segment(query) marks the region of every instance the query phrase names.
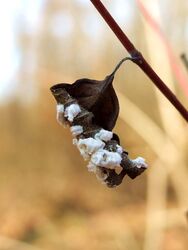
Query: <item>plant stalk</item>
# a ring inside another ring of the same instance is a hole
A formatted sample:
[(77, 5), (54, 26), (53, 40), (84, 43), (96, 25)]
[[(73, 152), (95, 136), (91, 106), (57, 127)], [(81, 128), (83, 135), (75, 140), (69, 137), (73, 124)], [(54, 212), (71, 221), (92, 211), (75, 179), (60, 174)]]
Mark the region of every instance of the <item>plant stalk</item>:
[(179, 112), (186, 121), (188, 122), (188, 112), (186, 109), (177, 98), (156, 73), (148, 63), (142, 55), (135, 47), (129, 39), (125, 34), (111, 15), (105, 7), (100, 0), (90, 0), (91, 2), (95, 7), (103, 18), (122, 44), (131, 56), (132, 57), (132, 61), (136, 63), (142, 70), (151, 80), (155, 85), (171, 103)]

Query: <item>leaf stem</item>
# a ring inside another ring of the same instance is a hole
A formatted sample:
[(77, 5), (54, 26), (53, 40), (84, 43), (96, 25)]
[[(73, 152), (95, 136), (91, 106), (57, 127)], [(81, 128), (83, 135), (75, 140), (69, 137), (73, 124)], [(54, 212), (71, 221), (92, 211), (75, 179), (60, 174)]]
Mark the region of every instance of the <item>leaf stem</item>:
[(124, 62), (128, 60), (134, 61), (133, 60), (131, 57), (126, 57), (124, 58), (118, 63), (113, 71), (110, 75), (112, 76), (116, 75), (115, 74), (122, 64)]
[(100, 0), (90, 0), (91, 2), (95, 7), (109, 26), (114, 33), (133, 59), (133, 60), (151, 80), (156, 86), (171, 103), (179, 112), (186, 121), (188, 122), (188, 112), (186, 109), (177, 98), (173, 93), (166, 85), (156, 73), (148, 63), (142, 55), (135, 47), (116, 22), (105, 7)]

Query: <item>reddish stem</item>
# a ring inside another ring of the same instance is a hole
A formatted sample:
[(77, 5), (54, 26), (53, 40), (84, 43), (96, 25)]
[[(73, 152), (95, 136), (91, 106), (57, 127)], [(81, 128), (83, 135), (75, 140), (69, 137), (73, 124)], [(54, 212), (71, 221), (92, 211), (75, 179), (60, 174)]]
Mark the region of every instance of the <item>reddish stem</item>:
[(95, 7), (104, 19), (114, 33), (125, 48), (132, 57), (135, 60), (133, 60), (145, 73), (165, 96), (180, 113), (184, 118), (188, 123), (188, 112), (186, 109), (172, 92), (160, 78), (155, 72), (142, 55), (135, 47), (116, 22), (105, 7), (100, 0), (90, 0)]

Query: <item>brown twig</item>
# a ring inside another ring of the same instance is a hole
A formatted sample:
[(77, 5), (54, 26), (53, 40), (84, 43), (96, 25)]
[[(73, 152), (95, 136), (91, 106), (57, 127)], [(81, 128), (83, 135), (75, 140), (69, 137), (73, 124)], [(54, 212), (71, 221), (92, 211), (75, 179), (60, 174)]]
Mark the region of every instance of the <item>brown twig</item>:
[(188, 123), (188, 112), (186, 109), (172, 92), (160, 78), (152, 68), (147, 62), (143, 56), (135, 47), (116, 22), (105, 7), (100, 0), (90, 0), (95, 7), (109, 26), (114, 33), (125, 48), (134, 60), (133, 60), (145, 73), (157, 87), (163, 94), (172, 104), (179, 112)]

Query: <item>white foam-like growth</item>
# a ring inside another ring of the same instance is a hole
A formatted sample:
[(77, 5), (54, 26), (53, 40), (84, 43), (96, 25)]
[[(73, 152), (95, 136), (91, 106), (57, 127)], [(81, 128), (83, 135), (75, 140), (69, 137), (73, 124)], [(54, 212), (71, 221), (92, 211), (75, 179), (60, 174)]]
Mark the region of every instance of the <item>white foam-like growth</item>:
[(70, 105), (65, 109), (64, 116), (67, 117), (68, 121), (73, 122), (74, 118), (81, 112), (80, 106), (77, 104), (72, 104)]
[(110, 131), (103, 129), (102, 129), (97, 133), (95, 135), (95, 139), (98, 139), (104, 141), (108, 141), (112, 139), (113, 135), (114, 134)]
[(105, 167), (110, 169), (114, 169), (116, 166), (120, 165), (122, 158), (119, 153), (115, 152), (111, 152), (107, 150), (103, 149), (101, 149), (99, 150), (93, 154), (92, 154), (91, 158), (91, 162), (96, 165), (98, 166)]
[(64, 114), (64, 105), (62, 104), (57, 104), (56, 109), (57, 114), (56, 112), (56, 118), (59, 124), (60, 122), (61, 125), (65, 123)]
[(85, 139), (79, 139), (77, 142), (77, 146), (81, 154), (84, 158), (85, 159), (89, 159), (91, 155), (97, 151), (98, 150), (104, 147), (105, 145), (105, 143), (99, 140), (97, 140), (93, 138), (87, 138)]
[(76, 126), (72, 126), (70, 129), (73, 136), (77, 136), (83, 133), (83, 127), (79, 125), (74, 125)]
[(141, 157), (138, 157), (135, 159), (131, 161), (136, 165), (137, 168), (147, 168), (148, 166), (148, 165), (145, 161), (145, 159)]

